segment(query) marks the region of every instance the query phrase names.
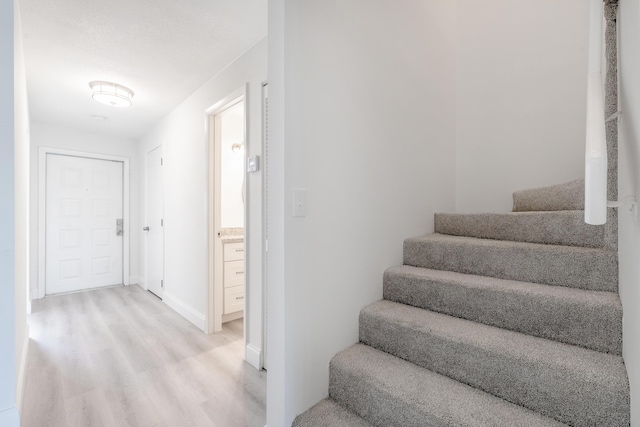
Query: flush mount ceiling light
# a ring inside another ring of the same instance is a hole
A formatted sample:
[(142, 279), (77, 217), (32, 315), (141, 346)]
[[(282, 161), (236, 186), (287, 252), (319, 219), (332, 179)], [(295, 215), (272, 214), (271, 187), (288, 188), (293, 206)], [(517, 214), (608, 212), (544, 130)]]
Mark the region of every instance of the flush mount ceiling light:
[(132, 105), (131, 99), (134, 95), (133, 91), (126, 87), (115, 83), (103, 81), (93, 81), (89, 83), (92, 93), (92, 98), (97, 101), (104, 104), (116, 107), (128, 107)]

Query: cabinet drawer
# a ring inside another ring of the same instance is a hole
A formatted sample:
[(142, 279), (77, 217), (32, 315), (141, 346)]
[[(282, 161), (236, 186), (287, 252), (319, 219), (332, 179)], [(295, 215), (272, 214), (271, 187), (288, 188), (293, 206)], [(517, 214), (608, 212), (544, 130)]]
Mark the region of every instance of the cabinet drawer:
[(244, 242), (237, 242), (235, 243), (228, 243), (224, 244), (224, 255), (223, 260), (228, 261), (239, 260), (244, 259)]
[(223, 280), (225, 288), (243, 285), (245, 276), (244, 271), (244, 260), (239, 260), (235, 261), (228, 261), (224, 262), (224, 280)]
[(224, 293), (224, 314), (228, 314), (236, 312), (244, 309), (244, 286), (237, 286), (230, 288), (225, 288)]

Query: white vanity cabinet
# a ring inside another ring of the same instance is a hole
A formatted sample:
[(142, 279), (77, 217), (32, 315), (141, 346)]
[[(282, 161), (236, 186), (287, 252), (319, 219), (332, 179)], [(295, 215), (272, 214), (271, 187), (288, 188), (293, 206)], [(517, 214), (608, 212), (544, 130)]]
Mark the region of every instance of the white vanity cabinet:
[(223, 244), (223, 291), (224, 299), (223, 314), (225, 315), (244, 310), (245, 287), (244, 254), (244, 242), (228, 242)]

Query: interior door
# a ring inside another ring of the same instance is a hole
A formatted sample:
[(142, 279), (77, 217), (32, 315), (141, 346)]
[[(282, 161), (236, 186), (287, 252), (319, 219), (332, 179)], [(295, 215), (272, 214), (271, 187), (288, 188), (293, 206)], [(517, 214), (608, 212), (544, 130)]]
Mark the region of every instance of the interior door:
[(123, 162), (53, 154), (47, 154), (46, 162), (45, 283), (46, 294), (53, 294), (113, 285), (123, 284)]
[(147, 174), (146, 178), (147, 188), (147, 201), (145, 235), (146, 233), (146, 251), (147, 255), (146, 266), (146, 271), (147, 289), (161, 298), (163, 297), (164, 283), (164, 235), (163, 231), (164, 223), (164, 193), (162, 167), (163, 167), (162, 148), (161, 146), (147, 153), (146, 165)]

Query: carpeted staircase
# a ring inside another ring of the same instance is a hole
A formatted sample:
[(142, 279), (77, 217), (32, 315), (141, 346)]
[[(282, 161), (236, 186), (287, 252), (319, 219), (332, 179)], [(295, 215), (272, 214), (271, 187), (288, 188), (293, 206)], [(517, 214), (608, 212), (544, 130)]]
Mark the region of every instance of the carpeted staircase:
[(330, 363), (329, 397), (295, 419), (293, 426), (399, 426), (628, 426), (630, 416), (628, 379), (622, 357), (622, 309), (618, 293), (617, 252), (608, 247), (605, 227), (584, 225), (580, 188), (578, 183), (514, 193), (514, 212), (503, 214), (435, 214), (435, 234), (404, 241), (404, 265), (388, 269), (384, 275), (384, 299), (363, 309), (360, 315), (360, 342), (335, 356)]

